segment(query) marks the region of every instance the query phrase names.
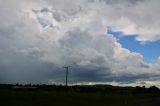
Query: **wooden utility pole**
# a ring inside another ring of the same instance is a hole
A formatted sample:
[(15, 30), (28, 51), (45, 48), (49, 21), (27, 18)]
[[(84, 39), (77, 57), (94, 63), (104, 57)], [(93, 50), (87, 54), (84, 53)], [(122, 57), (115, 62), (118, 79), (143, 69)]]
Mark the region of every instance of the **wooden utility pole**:
[(70, 67), (73, 67), (71, 66), (67, 66), (63, 68), (67, 69), (66, 70), (66, 88), (68, 85), (67, 86), (68, 83), (68, 72)]

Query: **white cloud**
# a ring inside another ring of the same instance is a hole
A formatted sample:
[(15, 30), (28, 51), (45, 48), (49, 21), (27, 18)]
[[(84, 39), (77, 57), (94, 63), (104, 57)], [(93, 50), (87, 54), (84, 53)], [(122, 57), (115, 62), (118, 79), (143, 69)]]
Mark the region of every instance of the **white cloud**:
[[(143, 62), (143, 56), (138, 53), (134, 53), (121, 47), (121, 46), (112, 35), (105, 34), (107, 26), (113, 27), (113, 29), (129, 34), (138, 34), (137, 40), (144, 41), (153, 41), (159, 39), (159, 15), (154, 13), (152, 9), (157, 10), (160, 8), (156, 5), (160, 2), (150, 1), (138, 1), (134, 3), (130, 1), (122, 2), (116, 1), (112, 2), (101, 0), (102, 1), (95, 0), (91, 1), (85, 0), (67, 0), (44, 0), (34, 1), (30, 0), (26, 1), (21, 0), (5, 1), (0, 0), (0, 5), (0, 44), (0, 69), (7, 70), (6, 72), (0, 71), (0, 75), (1, 81), (19, 81), (25, 82), (32, 81), (34, 77), (40, 75), (37, 79), (42, 79), (40, 81), (56, 82), (63, 82), (62, 72), (57, 70), (64, 70), (60, 67), (71, 64), (76, 63), (75, 67), (73, 69), (78, 71), (72, 72), (73, 77), (70, 81), (105, 81), (109, 80), (111, 81), (116, 79), (122, 81), (129, 81), (141, 78), (154, 77), (160, 74), (159, 69), (159, 62), (152, 64), (147, 64)], [(47, 27), (42, 27), (37, 17), (39, 17), (47, 23)], [(5, 74), (6, 77), (9, 73), (13, 73), (12, 79), (2, 76)], [(31, 65), (32, 64), (28, 71), (26, 67)], [(32, 78), (28, 76), (33, 73)], [(16, 77), (18, 80), (12, 80)], [(9, 67), (13, 66), (13, 70)], [(17, 77), (17, 76), (21, 75), (21, 77)], [(54, 75), (53, 79), (51, 75)], [(42, 68), (40, 71), (39, 67)], [(23, 79), (22, 77), (27, 76)], [(7, 63), (10, 59), (11, 61)]]

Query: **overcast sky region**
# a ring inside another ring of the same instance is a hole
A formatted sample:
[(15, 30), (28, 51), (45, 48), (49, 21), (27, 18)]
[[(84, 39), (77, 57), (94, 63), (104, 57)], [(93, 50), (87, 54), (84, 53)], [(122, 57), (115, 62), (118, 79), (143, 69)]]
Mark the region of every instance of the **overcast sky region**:
[(65, 81), (65, 71), (64, 66), (71, 65), (69, 73), (69, 83), (71, 84), (75, 83), (79, 84), (88, 83), (106, 83), (127, 85), (131, 85), (134, 83), (151, 84), (159, 85), (160, 81), (160, 13), (159, 15), (160, 7), (160, 0), (0, 0), (0, 83), (18, 83), (49, 84), (63, 84)]

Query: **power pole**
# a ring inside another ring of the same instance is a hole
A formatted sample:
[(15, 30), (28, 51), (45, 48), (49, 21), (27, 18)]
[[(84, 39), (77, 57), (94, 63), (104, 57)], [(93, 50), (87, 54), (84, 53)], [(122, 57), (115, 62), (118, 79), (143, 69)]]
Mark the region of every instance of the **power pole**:
[(66, 70), (66, 86), (67, 88), (68, 80), (68, 72), (70, 67), (73, 67), (71, 66), (68, 66), (64, 67)]

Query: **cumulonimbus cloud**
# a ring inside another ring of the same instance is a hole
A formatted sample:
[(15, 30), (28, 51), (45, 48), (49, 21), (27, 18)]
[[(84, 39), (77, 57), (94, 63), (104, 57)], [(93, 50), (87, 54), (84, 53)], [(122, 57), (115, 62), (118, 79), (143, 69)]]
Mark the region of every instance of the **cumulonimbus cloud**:
[(127, 34), (138, 34), (136, 39), (142, 42), (153, 41), (159, 40), (159, 15), (153, 12), (159, 9), (158, 4), (160, 2), (155, 0), (151, 1), (145, 1), (141, 0), (136, 2), (131, 2), (131, 0), (124, 2), (117, 2), (119, 1), (110, 2), (106, 0), (76, 0), (78, 1), (70, 0), (49, 0), (41, 1), (43, 0), (36, 1), (28, 0), (30, 1), (17, 0), (9, 1), (0, 1), (0, 20), (0, 70), (1, 68), (0, 74), (1, 82), (20, 82), (24, 83), (29, 82), (40, 83), (59, 82), (63, 82), (64, 78), (63, 66), (74, 64), (73, 70), (71, 74), (72, 78), (70, 79), (72, 82), (97, 81), (111, 81), (115, 80), (120, 81), (130, 81), (140, 79), (153, 78), (160, 74), (159, 69), (159, 59), (156, 63), (150, 64), (145, 63), (141, 54), (133, 52), (123, 48), (112, 35), (106, 34), (106, 29), (108, 26), (117, 31), (121, 31)]

